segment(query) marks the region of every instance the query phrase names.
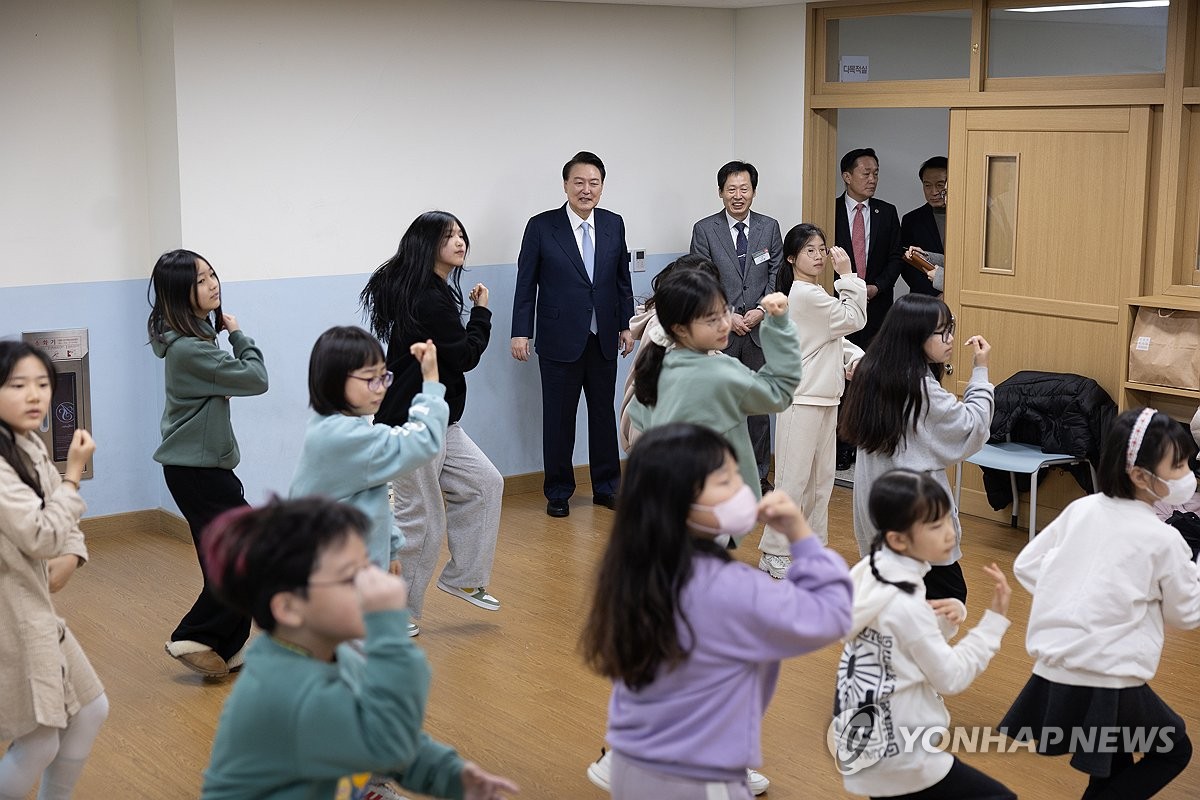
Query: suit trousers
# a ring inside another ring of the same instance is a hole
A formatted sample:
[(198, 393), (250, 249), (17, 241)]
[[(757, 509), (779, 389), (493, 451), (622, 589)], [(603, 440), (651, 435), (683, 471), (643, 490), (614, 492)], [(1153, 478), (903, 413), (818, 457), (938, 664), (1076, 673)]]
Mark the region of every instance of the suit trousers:
[(406, 540), (400, 551), (403, 578), (409, 583), (408, 607), (414, 619), (421, 616), (425, 594), (440, 558), (443, 539), (447, 541), (451, 558), (443, 569), (439, 580), (454, 588), (474, 588), (486, 586), (490, 580), (499, 528), (504, 484), (501, 474), (457, 422), (448, 425), (444, 447), (432, 461), (393, 480), (395, 522)]
[[(813, 531), (823, 544), (828, 544), (828, 506), (834, 481), (837, 405), (823, 406), (793, 404), (777, 415), (775, 453), (775, 487), (784, 491), (799, 505)], [(787, 537), (769, 526), (764, 529), (759, 549), (768, 554), (787, 556), (790, 552)]]
[[(768, 415), (755, 415), (747, 417), (747, 427), (760, 479), (766, 477), (770, 469), (771, 446), (770, 435), (770, 420)], [(748, 368), (756, 371), (765, 365), (765, 357), (761, 347), (752, 340), (751, 335), (737, 336), (731, 332), (729, 346), (722, 352), (735, 358)]]
[(568, 500), (575, 491), (573, 460), (577, 411), (581, 390), (586, 398), (589, 436), (590, 473), (594, 494), (615, 494), (621, 481), (615, 408), (616, 360), (603, 357), (595, 334), (589, 334), (582, 356), (578, 360), (567, 362), (550, 360), (539, 356), (543, 409), (543, 433), (544, 493), (548, 500)]
[(171, 635), (171, 641), (194, 641), (212, 648), (223, 659), (228, 660), (240, 650), (249, 637), (251, 618), (234, 611), (218, 600), (210, 587), (210, 579), (202, 555), (202, 533), (211, 521), (227, 510), (246, 505), (243, 486), (232, 470), (164, 465), (164, 476), (170, 493), (189, 525), (204, 581), (198, 598)]

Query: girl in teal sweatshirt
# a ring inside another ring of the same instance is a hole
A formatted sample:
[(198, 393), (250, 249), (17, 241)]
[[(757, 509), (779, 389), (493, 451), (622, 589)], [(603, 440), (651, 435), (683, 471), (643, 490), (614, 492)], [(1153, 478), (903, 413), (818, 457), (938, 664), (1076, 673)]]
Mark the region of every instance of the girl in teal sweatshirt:
[[(162, 442), (153, 458), (163, 465), (166, 486), (188, 523), (196, 550), (200, 554), (202, 532), (211, 520), (228, 509), (245, 504), (243, 486), (233, 471), (241, 457), (230, 423), (230, 398), (263, 394), (269, 388), (262, 353), (240, 328), (235, 316), (222, 312), (220, 282), (207, 260), (193, 251), (175, 250), (163, 254), (154, 266), (150, 288), (152, 309), (147, 322), (149, 340), (156, 355), (164, 360), (166, 400), (161, 423)], [(220, 679), (240, 665), (250, 628), (250, 618), (222, 606), (212, 595), (204, 562), (199, 560), (205, 583), (198, 598), (172, 634), (165, 650), (187, 667), (211, 679)], [(221, 330), (227, 331), (233, 354), (220, 347), (216, 338)]]
[(416, 342), (409, 348), (419, 365), (424, 385), (408, 406), (408, 421), (397, 426), (373, 425), (370, 417), (377, 412), (394, 375), (387, 369), (381, 344), (365, 330), (352, 326), (331, 328), (319, 337), (312, 351), (309, 368), (310, 405), (316, 413), (308, 423), (300, 459), (291, 483), (290, 496), (322, 495), (355, 505), (371, 520), (366, 540), (371, 561), (382, 569), (400, 575), (399, 551), (404, 539), (394, 523), (388, 499), (388, 483), (398, 475), (419, 468), (437, 455), (445, 439), (449, 410), (439, 378), (436, 347), (432, 343)]

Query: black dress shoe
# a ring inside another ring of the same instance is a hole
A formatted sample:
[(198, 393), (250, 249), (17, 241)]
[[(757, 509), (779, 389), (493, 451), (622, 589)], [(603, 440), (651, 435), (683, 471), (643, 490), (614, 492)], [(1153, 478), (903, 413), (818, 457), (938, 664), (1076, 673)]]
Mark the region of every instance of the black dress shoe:
[(549, 500), (546, 509), (546, 513), (552, 517), (565, 517), (569, 516), (569, 504), (567, 500)]
[(594, 494), (592, 500), (593, 504), (616, 510), (616, 498), (615, 494), (607, 493), (601, 493), (599, 494)]
[(836, 461), (835, 466), (835, 471), (844, 471), (850, 469), (855, 463), (855, 458), (846, 458), (844, 459), (839, 457)]

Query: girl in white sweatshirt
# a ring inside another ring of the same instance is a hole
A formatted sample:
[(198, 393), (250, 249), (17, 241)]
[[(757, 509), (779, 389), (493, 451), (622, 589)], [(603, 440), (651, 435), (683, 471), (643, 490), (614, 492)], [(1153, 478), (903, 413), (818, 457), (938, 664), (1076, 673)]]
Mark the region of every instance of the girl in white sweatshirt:
[[(987, 370), (991, 347), (981, 335), (970, 336), (965, 343), (973, 355), (973, 371), (960, 399), (940, 383), (953, 351), (955, 321), (948, 307), (939, 298), (909, 293), (896, 301), (857, 367), (843, 401), (838, 437), (858, 447), (854, 479), (854, 531), (861, 555), (867, 555), (877, 529), (872, 525), (867, 506), (872, 485), (881, 475), (892, 469), (908, 469), (929, 474), (949, 493), (946, 469), (978, 451), (988, 441), (994, 408), (994, 391)], [(947, 558), (936, 560), (924, 581), (930, 599), (951, 597), (966, 602), (967, 588), (958, 562), (961, 552), (957, 543)], [(956, 508), (951, 508), (951, 521), (958, 537), (962, 537)]]
[(1200, 628), (1200, 573), (1180, 532), (1157, 519), (1152, 506), (1157, 502), (1178, 503), (1195, 493), (1196, 479), (1187, 462), (1196, 447), (1187, 431), (1163, 413), (1148, 408), (1127, 411), (1118, 417), (1103, 444), (1098, 471), (1099, 492), (1074, 501), (1021, 552), (1013, 565), (1015, 576), (1033, 595), (1025, 646), (1035, 661), (1032, 676), (1001, 723), (1001, 729), (1019, 741), (1037, 740), (1039, 753), (1053, 755), (1072, 753), (1071, 766), (1091, 776), (1084, 798), (1149, 798), (1167, 785), (1187, 766), (1193, 750), (1182, 720), (1146, 683), (1156, 672), (1162, 651), (1164, 622), (1182, 629)]
[[(788, 295), (788, 312), (797, 328), (802, 358), (802, 377), (789, 406), (777, 416), (775, 452), (775, 485), (797, 501), (814, 532), (825, 544), (828, 540), (828, 505), (833, 485), (836, 457), (837, 410), (845, 385), (864, 351), (844, 337), (862, 329), (866, 322), (867, 291), (865, 282), (853, 272), (849, 255), (840, 247), (826, 248), (825, 234), (814, 225), (803, 223), (790, 229), (783, 242), (784, 269), (780, 269), (775, 290)], [(762, 552), (758, 568), (781, 580), (785, 578), (790, 563), (788, 538), (768, 525), (764, 530), (759, 547)], [(819, 282), (829, 259), (838, 277), (833, 284), (838, 295), (832, 297)]]
[(950, 719), (941, 696), (962, 693), (985, 668), (998, 649), (1009, 622), (1006, 617), (1011, 591), (1003, 574), (994, 563), (983, 571), (996, 582), (991, 605), (978, 625), (952, 647), (948, 642), (966, 616), (966, 607), (957, 599), (926, 600), (923, 579), (933, 561), (944, 560), (956, 545), (949, 494), (929, 474), (894, 469), (874, 481), (869, 500), (870, 517), (877, 531), (869, 555), (851, 569), (854, 599), (852, 627), (839, 664), (831, 745), (847, 791), (858, 795), (907, 799), (1009, 800), (1017, 796), (1000, 783), (930, 744), (937, 742), (925, 732), (947, 728)]

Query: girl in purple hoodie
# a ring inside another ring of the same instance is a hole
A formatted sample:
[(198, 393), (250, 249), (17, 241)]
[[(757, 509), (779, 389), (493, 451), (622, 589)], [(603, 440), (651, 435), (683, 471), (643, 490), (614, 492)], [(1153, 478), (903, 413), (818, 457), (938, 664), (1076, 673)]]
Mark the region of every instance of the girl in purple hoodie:
[[(630, 452), (608, 548), (602, 560), (581, 645), (586, 662), (597, 672), (613, 680), (606, 737), (612, 749), (611, 792), (615, 799), (652, 797), (663, 800), (716, 796), (750, 800), (745, 770), (761, 765), (761, 720), (774, 691), (782, 659), (810, 652), (843, 637), (849, 629), (852, 599), (847, 567), (839, 556), (822, 546), (793, 502), (782, 492), (772, 492), (760, 501), (742, 478), (730, 446), (718, 433), (697, 425), (673, 423), (644, 432)], [(745, 535), (757, 522), (768, 522), (789, 539), (792, 565), (782, 582), (730, 557), (724, 545), (729, 537)]]

